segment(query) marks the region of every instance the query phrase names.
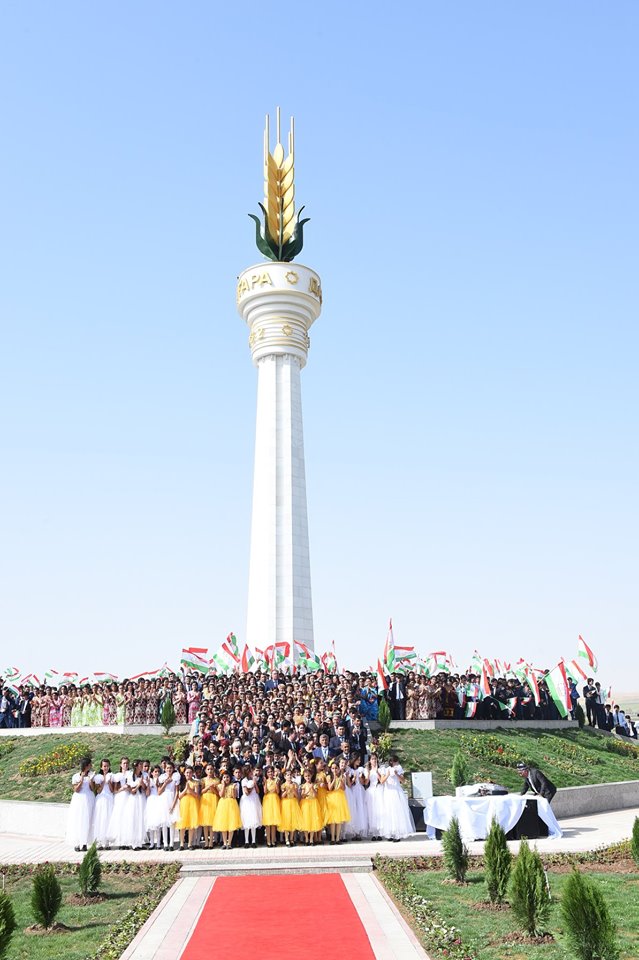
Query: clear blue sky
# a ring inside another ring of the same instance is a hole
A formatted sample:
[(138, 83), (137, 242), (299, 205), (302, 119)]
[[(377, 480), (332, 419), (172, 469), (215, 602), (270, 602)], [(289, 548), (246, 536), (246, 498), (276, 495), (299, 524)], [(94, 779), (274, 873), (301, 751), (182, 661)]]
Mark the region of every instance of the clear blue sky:
[(249, 218), (262, 196), (262, 118), (278, 104), (296, 117), (297, 195), (311, 217), (302, 259), (322, 275), (325, 309), (315, 327), (303, 387), (316, 646), (335, 641), (341, 661), (363, 667), (378, 657), (391, 614), (398, 643), (451, 651), (461, 663), (473, 652), (553, 666), (560, 652), (571, 658), (580, 631), (600, 657), (600, 679), (619, 690), (638, 689), (639, 583), (638, 321), (639, 8), (635, 2), (434, 2), (296, 5), (143, 2), (101, 5), (59, 2), (5, 2), (0, 13), (0, 452), (0, 659), (28, 669), (138, 671), (178, 657), (182, 645), (216, 646), (232, 628), (243, 641), (246, 610), (256, 376), (234, 300), (235, 275), (259, 259)]

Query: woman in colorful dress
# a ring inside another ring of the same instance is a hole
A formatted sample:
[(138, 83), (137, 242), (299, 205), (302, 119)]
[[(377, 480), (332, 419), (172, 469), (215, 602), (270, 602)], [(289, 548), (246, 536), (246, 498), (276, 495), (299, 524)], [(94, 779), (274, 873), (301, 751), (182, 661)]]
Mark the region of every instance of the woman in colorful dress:
[(134, 699), (134, 714), (133, 723), (136, 724), (146, 724), (146, 706), (147, 700), (146, 685), (145, 681), (140, 681), (138, 684)]
[(173, 698), (173, 702), (176, 718), (176, 725), (185, 725), (187, 722), (187, 697), (185, 688), (183, 682), (178, 682), (176, 691)]
[(102, 697), (102, 711), (101, 722), (103, 726), (109, 726), (112, 722), (112, 717), (114, 713), (114, 703), (112, 699), (111, 691), (109, 686), (105, 685)]
[(95, 800), (92, 783), (93, 777), (91, 759), (85, 756), (80, 762), (80, 772), (75, 774), (72, 778), (73, 793), (69, 810), (66, 835), (66, 841), (75, 851), (86, 850), (93, 841), (93, 823)]
[(115, 723), (121, 727), (125, 722), (126, 701), (122, 685), (116, 684), (114, 686), (115, 691), (114, 698), (116, 713)]
[(146, 713), (146, 725), (154, 725), (158, 723), (158, 707), (159, 701), (157, 684), (150, 684), (147, 690)]
[(231, 776), (225, 769), (221, 776), (221, 781), (218, 791), (220, 797), (215, 815), (213, 827), (214, 831), (222, 833), (223, 849), (230, 851), (234, 832), (241, 827), (241, 819), (237, 795), (237, 784), (231, 783)]
[(95, 684), (93, 688), (87, 687), (88, 694), (85, 706), (85, 724), (89, 726), (97, 726), (102, 725), (102, 699), (99, 685)]
[(299, 801), (299, 792), (297, 784), (293, 780), (292, 769), (285, 769), (285, 781), (280, 788), (281, 806), (281, 816), (279, 828), (284, 835), (286, 847), (294, 846), (296, 831), (303, 831), (303, 824)]
[(126, 687), (124, 694), (125, 704), (125, 714), (124, 721), (126, 725), (131, 725), (134, 723), (135, 713), (135, 694), (133, 682), (129, 682)]
[(247, 770), (248, 775), (243, 778), (241, 782), (242, 795), (240, 799), (240, 813), (245, 840), (244, 845), (245, 850), (249, 848), (249, 835), (252, 848), (256, 848), (256, 829), (262, 826), (262, 806), (254, 777), (255, 770)]
[(70, 726), (75, 728), (82, 726), (82, 695), (80, 691), (74, 689), (73, 694), (73, 700), (71, 708)]
[(109, 832), (114, 803), (113, 782), (113, 776), (109, 759), (102, 759), (100, 766), (100, 772), (95, 775), (93, 782), (96, 796), (94, 826), (94, 838), (99, 849), (107, 849), (110, 844)]
[(42, 723), (41, 715), (42, 705), (40, 691), (36, 689), (31, 702), (31, 727), (41, 727)]
[(49, 709), (49, 727), (61, 727), (62, 700), (58, 690), (53, 690), (51, 694)]
[(262, 820), (265, 831), (267, 847), (275, 847), (277, 843), (277, 831), (281, 818), (280, 784), (278, 779), (275, 775), (274, 767), (270, 766), (266, 768), (266, 778), (264, 782), (264, 793), (262, 811)]
[(41, 697), (40, 709), (41, 727), (48, 728), (50, 724), (50, 708), (52, 700), (52, 692), (50, 687), (48, 686)]
[(200, 708), (201, 700), (201, 696), (196, 683), (192, 682), (187, 696), (188, 710), (188, 724), (193, 723), (197, 716)]
[(199, 823), (199, 783), (195, 778), (192, 766), (186, 766), (184, 773), (185, 781), (183, 786), (179, 793), (179, 823), (180, 851), (185, 850), (185, 835), (188, 830), (189, 849), (195, 849), (197, 839)]
[(204, 845), (206, 849), (212, 849), (215, 845), (215, 834), (212, 830), (219, 798), (218, 790), (221, 782), (215, 773), (215, 767), (211, 764), (206, 764), (205, 775), (200, 784), (199, 826), (203, 829)]
[(71, 716), (74, 700), (74, 696), (73, 689), (62, 686), (61, 691), (62, 708), (61, 715), (61, 725), (68, 728), (71, 724)]
[(329, 792), (327, 798), (326, 821), (330, 831), (330, 844), (340, 843), (342, 825), (351, 820), (345, 793), (346, 785), (346, 771), (340, 771), (338, 764), (334, 761), (331, 765), (331, 769), (328, 779), (328, 786)]
[(313, 781), (313, 771), (311, 767), (306, 767), (303, 773), (303, 782), (300, 789), (301, 800), (300, 807), (306, 846), (313, 846), (316, 841), (320, 842), (324, 822), (318, 796), (318, 790), (316, 785)]

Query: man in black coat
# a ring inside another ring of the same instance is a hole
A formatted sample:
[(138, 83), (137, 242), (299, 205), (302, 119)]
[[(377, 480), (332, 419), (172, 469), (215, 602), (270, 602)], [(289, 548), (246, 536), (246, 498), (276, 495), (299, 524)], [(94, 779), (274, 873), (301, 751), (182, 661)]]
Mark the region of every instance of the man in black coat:
[(517, 764), (517, 771), (525, 780), (523, 787), (520, 793), (525, 795), (530, 789), (536, 795), (538, 795), (551, 802), (556, 792), (556, 787), (539, 769), (529, 766), (523, 762)]
[(406, 685), (402, 676), (398, 673), (394, 673), (387, 694), (392, 719), (397, 720), (404, 720), (406, 707)]

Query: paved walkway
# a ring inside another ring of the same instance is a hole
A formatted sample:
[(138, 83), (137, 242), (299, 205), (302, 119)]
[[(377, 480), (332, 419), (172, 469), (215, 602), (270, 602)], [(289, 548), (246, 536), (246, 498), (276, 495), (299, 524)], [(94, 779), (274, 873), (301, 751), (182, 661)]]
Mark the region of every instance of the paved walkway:
[[(122, 955), (120, 960), (179, 960), (195, 928), (215, 881), (212, 876), (198, 879), (184, 878), (178, 880)], [(410, 928), (405, 922), (381, 885), (372, 874), (340, 873), (348, 894), (361, 919), (376, 960), (430, 960)], [(262, 960), (275, 960), (278, 954), (277, 944), (264, 944), (257, 950)]]
[[(112, 850), (100, 852), (102, 859), (107, 862), (123, 860), (140, 862), (178, 860), (192, 870), (198, 867), (219, 873), (245, 872), (273, 865), (281, 870), (302, 864), (311, 872), (313, 863), (322, 863), (322, 869), (355, 869), (369, 863), (377, 855), (396, 857), (441, 855), (441, 842), (427, 839), (425, 834), (418, 834), (400, 843), (360, 841), (347, 843), (336, 847), (325, 844), (312, 850), (302, 845), (289, 849), (280, 846), (274, 851), (264, 847), (247, 851), (241, 848), (226, 852), (221, 850), (175, 851), (171, 854), (160, 851), (126, 851)], [(578, 852), (591, 850), (630, 838), (635, 817), (639, 815), (639, 807), (561, 820), (563, 837), (557, 840), (541, 839), (533, 842), (541, 852)], [(71, 849), (61, 840), (0, 833), (0, 863), (78, 862), (82, 856)], [(483, 853), (483, 841), (469, 843), (470, 853)], [(511, 849), (517, 850), (518, 842), (511, 842)]]

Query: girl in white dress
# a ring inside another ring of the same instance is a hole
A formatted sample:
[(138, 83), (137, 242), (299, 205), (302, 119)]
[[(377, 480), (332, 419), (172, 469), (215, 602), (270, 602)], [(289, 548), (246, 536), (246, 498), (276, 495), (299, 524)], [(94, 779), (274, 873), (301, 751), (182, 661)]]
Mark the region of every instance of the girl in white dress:
[(152, 768), (148, 784), (148, 796), (146, 802), (145, 821), (150, 840), (150, 849), (160, 849), (162, 845), (161, 838), (162, 828), (168, 825), (166, 806), (163, 796), (159, 793), (161, 768), (157, 765)]
[(249, 833), (251, 837), (251, 846), (256, 849), (256, 829), (262, 825), (262, 806), (253, 775), (255, 771), (247, 771), (248, 775), (241, 780), (242, 795), (240, 801), (240, 815), (245, 839), (244, 848), (249, 849)]
[(130, 817), (130, 808), (132, 800), (128, 780), (129, 772), (129, 757), (122, 757), (119, 772), (112, 775), (112, 788), (114, 792), (113, 808), (108, 830), (108, 837), (113, 845), (122, 849), (127, 845), (127, 839), (129, 835), (128, 824)]
[(372, 840), (381, 840), (384, 827), (384, 783), (387, 776), (380, 770), (377, 755), (372, 753), (366, 769), (367, 773), (368, 785), (366, 792), (366, 798), (368, 829), (368, 834)]
[(345, 836), (351, 839), (358, 840), (368, 835), (368, 817), (365, 788), (368, 783), (365, 770), (361, 766), (361, 758), (359, 752), (354, 752), (351, 756), (351, 764), (347, 772), (347, 788), (346, 793), (352, 820), (345, 825)]
[(109, 759), (102, 759), (100, 767), (100, 773), (96, 774), (93, 781), (96, 795), (94, 825), (94, 838), (99, 849), (107, 849), (110, 844), (110, 823), (114, 805), (113, 776)]
[(141, 760), (135, 760), (133, 770), (127, 775), (131, 796), (131, 800), (128, 841), (127, 846), (131, 846), (134, 851), (142, 848), (146, 840), (147, 829), (145, 819), (145, 814), (147, 790), (146, 781), (143, 774)]
[(158, 779), (158, 794), (162, 797), (165, 806), (162, 832), (164, 848), (167, 852), (173, 849), (177, 839), (176, 824), (179, 818), (178, 791), (180, 780), (180, 774), (176, 771), (173, 762), (167, 761), (165, 767), (165, 771)]
[(69, 810), (66, 835), (66, 840), (68, 844), (74, 847), (75, 851), (86, 850), (93, 841), (93, 824), (95, 800), (92, 783), (94, 774), (91, 769), (92, 764), (90, 757), (84, 757), (80, 763), (80, 772), (73, 775), (72, 780), (73, 793)]
[(397, 757), (393, 755), (390, 759), (389, 765), (386, 771), (386, 778), (384, 786), (384, 827), (383, 836), (396, 842), (415, 833), (415, 824), (409, 806), (407, 797), (401, 785), (405, 782), (404, 772)]

